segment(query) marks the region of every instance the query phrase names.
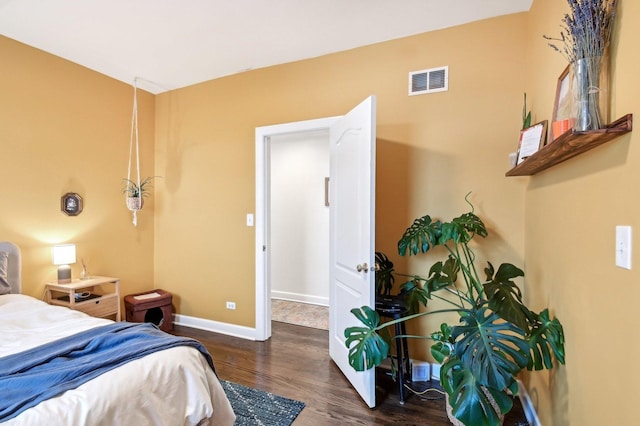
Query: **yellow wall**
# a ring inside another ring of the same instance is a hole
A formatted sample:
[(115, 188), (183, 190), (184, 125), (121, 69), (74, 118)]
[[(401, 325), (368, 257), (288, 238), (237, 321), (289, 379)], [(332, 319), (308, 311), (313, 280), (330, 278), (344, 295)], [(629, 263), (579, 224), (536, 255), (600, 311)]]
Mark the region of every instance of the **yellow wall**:
[[(545, 425), (591, 425), (640, 424), (640, 408), (634, 400), (640, 371), (635, 359), (640, 352), (634, 318), (640, 296), (640, 258), (636, 249), (633, 255), (633, 270), (625, 270), (615, 266), (615, 225), (632, 225), (636, 238), (640, 223), (637, 183), (640, 179), (640, 158), (635, 131), (530, 178), (515, 178), (526, 183), (525, 238), (527, 282), (533, 307), (548, 305), (563, 323), (566, 337), (566, 367), (532, 376), (530, 383), (532, 395), (539, 399), (541, 419)], [(548, 119), (551, 115), (557, 77), (567, 62), (541, 39), (542, 34), (559, 35), (561, 18), (568, 12), (567, 3), (554, 0), (535, 0), (529, 15), (527, 85), (537, 112)], [(640, 3), (626, 0), (618, 2), (618, 14), (611, 52), (612, 65), (611, 118), (616, 119), (628, 113), (637, 113), (640, 108), (640, 60), (636, 44), (640, 34)]]
[[(51, 248), (53, 244), (72, 242), (76, 244), (78, 261), (71, 269), (76, 278), (81, 270), (80, 258), (85, 258), (90, 274), (120, 277), (123, 294), (153, 288), (153, 201), (148, 202), (139, 218), (139, 227), (133, 227), (121, 193), (122, 178), (126, 177), (133, 92), (131, 87), (80, 66), (0, 36), (0, 159), (0, 192), (3, 201), (0, 216), (0, 240), (13, 241), (21, 247), (23, 256), (23, 293), (41, 298), (45, 281), (56, 280), (56, 267), (52, 265)], [(142, 91), (139, 95), (140, 129), (143, 173), (152, 174), (154, 163), (154, 97)], [(60, 212), (60, 197), (67, 192), (78, 192), (84, 199), (84, 211), (74, 218)]]
[[(245, 226), (245, 215), (255, 210), (255, 127), (344, 114), (370, 94), (377, 95), (378, 178), (377, 203), (377, 247), (396, 260), (395, 248), (397, 240), (413, 219), (426, 213), (449, 218), (467, 211), (463, 196), (470, 191), (478, 212), (485, 217), (492, 233), (487, 245), (498, 260), (523, 264), (523, 182), (505, 179), (509, 152), (516, 149), (521, 120), (522, 99), (526, 81), (522, 71), (525, 62), (524, 35), (525, 14), (518, 14), (361, 48), (313, 59), (243, 73), (158, 95), (156, 109), (156, 173), (165, 177), (158, 185), (156, 204), (156, 285), (175, 293), (179, 313), (251, 327), (255, 326), (254, 229)], [(409, 97), (407, 85), (409, 71), (449, 65), (449, 92)], [(236, 301), (236, 311), (224, 309), (226, 300)], [(426, 346), (422, 345), (421, 354), (426, 357)]]
[[(491, 232), (480, 253), (496, 263), (509, 262), (525, 267), (524, 291), (533, 308), (550, 307), (563, 323), (567, 340), (567, 366), (527, 377), (544, 425), (640, 424), (640, 410), (632, 402), (638, 369), (632, 359), (640, 352), (630, 315), (639, 296), (637, 253), (631, 272), (614, 267), (614, 225), (640, 226), (635, 190), (639, 169), (630, 134), (530, 178), (505, 178), (508, 153), (516, 150), (523, 94), (526, 90), (535, 121), (550, 119), (557, 78), (567, 63), (547, 46), (541, 34), (557, 34), (566, 3), (553, 0), (535, 0), (530, 13), (511, 15), (293, 63), (242, 73), (155, 96), (139, 93), (144, 175), (162, 175), (155, 183), (156, 192), (141, 214), (138, 229), (132, 226), (120, 192), (121, 178), (126, 175), (132, 87), (0, 36), (0, 132), (2, 193), (5, 204), (0, 215), (0, 238), (17, 242), (24, 249), (24, 292), (39, 297), (44, 281), (56, 278), (50, 258), (50, 244), (75, 241), (79, 256), (88, 258), (91, 273), (121, 276), (124, 294), (159, 286), (174, 293), (177, 313), (254, 327), (254, 229), (245, 226), (245, 214), (255, 211), (254, 135), (255, 127), (343, 114), (370, 94), (378, 96), (377, 248), (389, 254), (399, 269), (423, 274), (430, 260), (405, 261), (395, 254), (396, 240), (415, 217), (428, 213), (446, 220), (467, 210), (463, 198), (467, 191)], [(617, 118), (638, 108), (640, 62), (632, 44), (638, 39), (639, 3), (621, 1), (612, 52), (613, 63), (612, 118)], [(450, 90), (444, 93), (407, 97), (407, 72), (444, 65), (450, 66)], [(59, 197), (70, 190), (83, 195), (86, 209), (79, 217), (67, 217), (59, 211)], [(224, 301), (235, 300), (237, 311), (225, 310)], [(411, 355), (428, 358), (422, 347)], [(424, 331), (435, 324), (422, 324)]]

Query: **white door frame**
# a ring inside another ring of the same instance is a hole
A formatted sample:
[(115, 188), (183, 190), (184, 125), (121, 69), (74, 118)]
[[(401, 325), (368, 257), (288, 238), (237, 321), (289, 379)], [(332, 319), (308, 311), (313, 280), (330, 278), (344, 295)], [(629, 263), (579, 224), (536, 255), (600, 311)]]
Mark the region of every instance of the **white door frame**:
[(256, 158), (256, 200), (255, 223), (255, 257), (256, 261), (255, 270), (255, 308), (256, 340), (263, 341), (271, 338), (271, 305), (270, 301), (271, 287), (269, 271), (270, 262), (269, 253), (269, 238), (270, 234), (269, 225), (269, 198), (270, 170), (269, 166), (270, 138), (277, 135), (323, 130), (327, 130), (341, 117), (324, 118), (290, 123), (266, 126), (256, 128), (255, 140)]

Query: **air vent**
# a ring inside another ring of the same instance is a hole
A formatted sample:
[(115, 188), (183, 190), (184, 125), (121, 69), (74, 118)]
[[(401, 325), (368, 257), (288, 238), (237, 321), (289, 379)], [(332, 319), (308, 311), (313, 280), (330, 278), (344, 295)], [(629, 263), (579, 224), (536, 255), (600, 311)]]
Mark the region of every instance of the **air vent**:
[(448, 91), (448, 66), (436, 68), (411, 72), (409, 74), (409, 95), (415, 95), (438, 92), (444, 91)]

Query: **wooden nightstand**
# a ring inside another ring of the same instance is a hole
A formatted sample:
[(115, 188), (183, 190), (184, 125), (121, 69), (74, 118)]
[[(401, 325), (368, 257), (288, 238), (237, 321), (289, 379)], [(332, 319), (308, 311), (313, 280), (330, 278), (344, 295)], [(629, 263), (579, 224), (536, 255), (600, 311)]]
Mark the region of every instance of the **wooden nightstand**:
[(48, 282), (45, 287), (47, 303), (54, 305), (64, 306), (72, 309), (81, 311), (89, 315), (97, 317), (115, 317), (115, 321), (121, 321), (121, 316), (119, 294), (119, 278), (95, 276), (85, 280), (74, 279), (71, 283), (62, 284), (57, 282)]

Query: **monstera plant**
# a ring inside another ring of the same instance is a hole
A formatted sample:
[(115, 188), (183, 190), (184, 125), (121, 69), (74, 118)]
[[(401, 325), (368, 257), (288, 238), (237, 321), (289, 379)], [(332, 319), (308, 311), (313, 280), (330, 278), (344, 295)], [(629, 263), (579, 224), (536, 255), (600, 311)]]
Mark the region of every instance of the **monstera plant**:
[[(524, 277), (524, 272), (513, 264), (503, 263), (496, 270), (489, 261), (484, 269), (486, 277), (482, 280), (476, 262), (476, 256), (470, 246), (473, 237), (487, 237), (486, 226), (472, 210), (448, 222), (434, 220), (428, 215), (415, 220), (398, 242), (399, 255), (426, 253), (438, 245), (445, 249), (447, 258), (433, 263), (426, 276), (406, 275), (409, 279), (400, 287), (409, 305), (417, 312), (400, 319), (381, 324), (378, 314), (368, 306), (350, 310), (364, 325), (345, 329), (346, 345), (349, 349), (349, 363), (356, 370), (361, 371), (380, 365), (388, 355), (390, 341), (385, 329), (399, 321), (408, 321), (421, 317), (455, 312), (459, 321), (453, 324), (443, 323), (438, 330), (426, 336), (407, 336), (424, 338), (431, 342), (430, 351), (435, 360), (441, 364), (440, 377), (441, 385), (446, 393), (452, 422), (468, 425), (498, 425), (513, 406), (513, 396), (517, 394), (517, 375), (524, 369), (533, 370), (552, 369), (554, 358), (564, 365), (564, 335), (561, 323), (550, 315), (547, 308), (536, 314), (524, 304), (521, 291), (513, 280)], [(382, 254), (377, 259), (383, 261), (380, 289), (388, 290), (383, 281), (388, 283), (393, 272), (393, 264)], [(429, 302), (437, 298), (451, 307), (431, 310)]]

